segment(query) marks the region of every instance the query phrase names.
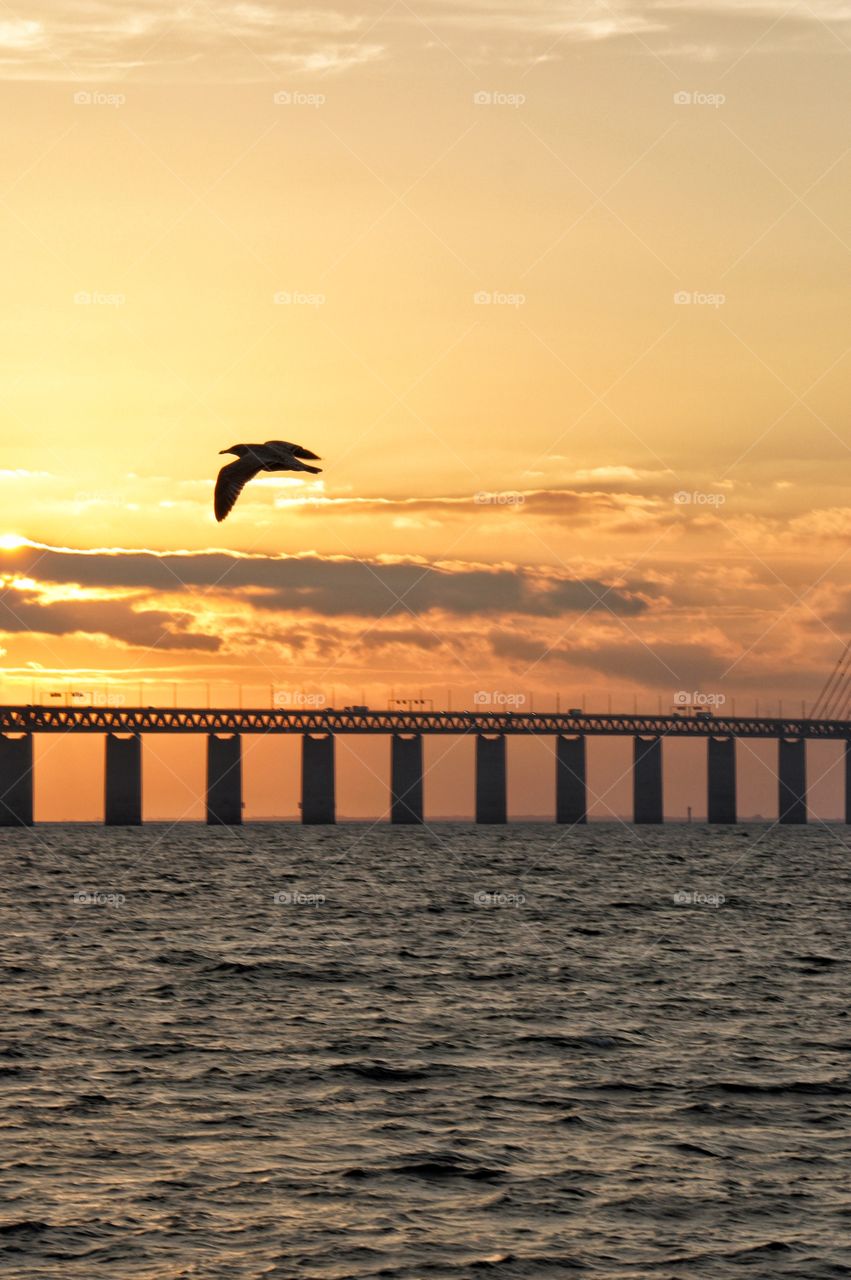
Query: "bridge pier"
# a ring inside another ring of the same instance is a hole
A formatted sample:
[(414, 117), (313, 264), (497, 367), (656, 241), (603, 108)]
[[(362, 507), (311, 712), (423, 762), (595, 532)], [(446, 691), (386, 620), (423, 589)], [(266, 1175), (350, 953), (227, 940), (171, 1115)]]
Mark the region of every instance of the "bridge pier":
[(784, 824), (807, 824), (806, 774), (806, 741), (802, 739), (792, 739), (780, 738), (778, 742), (779, 823)]
[(420, 734), (405, 735), (393, 734), (391, 740), (391, 822), (395, 824), (422, 824), (424, 815), (423, 796), (423, 740)]
[(33, 741), (30, 732), (15, 738), (0, 734), (0, 826), (29, 826), (33, 824)]
[(104, 819), (105, 825), (140, 825), (142, 821), (142, 767), (141, 736), (137, 733), (125, 737), (107, 734), (105, 740), (105, 802)]
[(212, 825), (238, 825), (242, 823), (242, 770), (241, 737), (238, 733), (227, 737), (218, 737), (215, 733), (207, 736), (207, 787), (206, 796), (207, 806), (206, 821)]
[(707, 810), (708, 822), (712, 824), (735, 824), (737, 819), (736, 745), (733, 737), (723, 738), (711, 737), (707, 740), (708, 803)]
[(661, 738), (657, 736), (645, 738), (636, 735), (634, 739), (633, 798), (634, 802), (634, 823), (639, 824), (658, 824), (664, 821), (663, 808), (662, 750)]
[(305, 733), (302, 738), (302, 774), (301, 801), (302, 823), (307, 824), (332, 824), (336, 822), (335, 787), (335, 744), (334, 735), (329, 733), (321, 737), (315, 737)]
[(586, 750), (585, 736), (573, 737), (557, 736), (556, 741), (556, 823), (574, 825), (587, 823)]
[(479, 733), (476, 737), (476, 823), (481, 824), (504, 824), (507, 820), (507, 803), (506, 742), (504, 735), (490, 736)]

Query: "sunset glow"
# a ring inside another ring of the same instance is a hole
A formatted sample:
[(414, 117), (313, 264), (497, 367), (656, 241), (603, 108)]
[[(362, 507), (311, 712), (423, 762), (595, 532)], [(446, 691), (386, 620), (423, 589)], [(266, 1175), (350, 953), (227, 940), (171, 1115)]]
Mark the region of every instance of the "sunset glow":
[[(341, 701), (413, 695), (465, 705), (482, 689), (620, 708), (669, 706), (678, 689), (712, 690), (743, 708), (814, 699), (851, 623), (849, 572), (847, 294), (849, 161), (845, 123), (847, 14), (826, 2), (788, 13), (772, 0), (744, 7), (715, 0), (693, 9), (645, 4), (480, 7), (428, 2), (420, 12), (217, 6), (191, 21), (151, 0), (132, 20), (102, 11), (89, 22), (60, 0), (0, 26), (6, 119), (0, 259), (5, 287), (2, 504), (12, 532), (3, 536), (5, 699), (32, 697), (28, 663), (90, 672), (138, 697), (138, 679), (200, 692), (208, 682), (262, 700), (269, 685), (318, 688)], [(302, 439), (323, 457), (320, 477), (272, 476), (251, 483), (225, 525), (215, 524), (210, 501), (221, 450), (237, 439)]]

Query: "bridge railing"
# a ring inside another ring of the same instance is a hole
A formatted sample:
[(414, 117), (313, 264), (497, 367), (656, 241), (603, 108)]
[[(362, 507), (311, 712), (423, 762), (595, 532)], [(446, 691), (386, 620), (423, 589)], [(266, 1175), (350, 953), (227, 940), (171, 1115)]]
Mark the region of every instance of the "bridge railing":
[(661, 735), (669, 738), (726, 736), (775, 739), (783, 737), (842, 741), (851, 735), (851, 721), (669, 714), (631, 715), (544, 712), (422, 711), (369, 709), (227, 709), (155, 707), (89, 707), (25, 705), (0, 707), (0, 733), (220, 733), (224, 734), (265, 733), (301, 734), (308, 733), (386, 734), (391, 733), (549, 735), (574, 734), (601, 736)]

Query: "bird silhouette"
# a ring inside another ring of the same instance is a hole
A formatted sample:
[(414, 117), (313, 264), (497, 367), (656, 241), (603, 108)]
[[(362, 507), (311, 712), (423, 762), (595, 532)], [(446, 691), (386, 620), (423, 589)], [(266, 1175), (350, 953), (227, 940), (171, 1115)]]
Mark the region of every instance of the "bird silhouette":
[(308, 464), (303, 459), (319, 460), (317, 455), (302, 446), (288, 442), (271, 440), (261, 444), (237, 444), (219, 453), (237, 455), (236, 461), (224, 465), (218, 474), (214, 496), (214, 509), (216, 520), (220, 523), (231, 511), (246, 483), (262, 472), (289, 471), (304, 471), (314, 474), (321, 473), (322, 469)]

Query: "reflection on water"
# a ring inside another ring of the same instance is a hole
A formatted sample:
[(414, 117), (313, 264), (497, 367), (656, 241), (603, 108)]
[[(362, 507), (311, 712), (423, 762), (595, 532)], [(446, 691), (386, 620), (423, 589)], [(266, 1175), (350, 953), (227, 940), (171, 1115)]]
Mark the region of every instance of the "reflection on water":
[(55, 826), (2, 833), (2, 1030), (0, 1074), (6, 1128), (0, 1152), (0, 1257), (12, 1277), (190, 1279), (504, 1277), (836, 1277), (847, 1274), (849, 1117), (848, 927), (851, 880), (844, 830), (687, 827), (632, 831), (620, 826), (394, 829), (251, 826), (231, 831), (184, 825), (123, 831)]

